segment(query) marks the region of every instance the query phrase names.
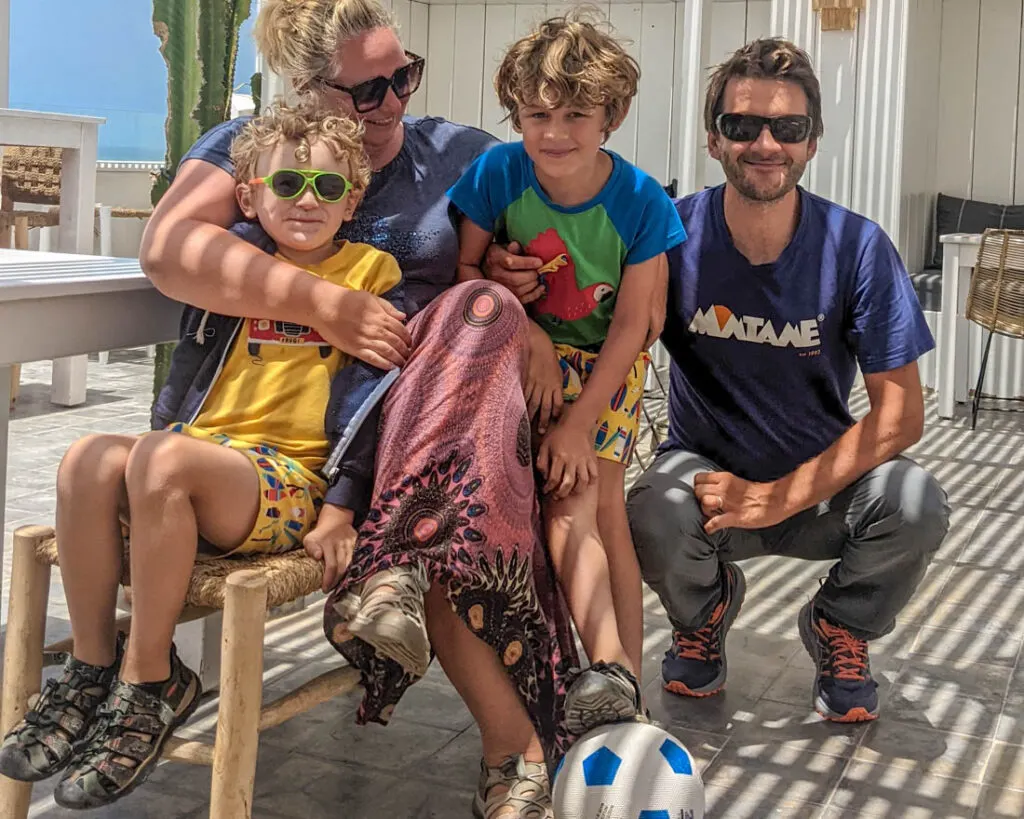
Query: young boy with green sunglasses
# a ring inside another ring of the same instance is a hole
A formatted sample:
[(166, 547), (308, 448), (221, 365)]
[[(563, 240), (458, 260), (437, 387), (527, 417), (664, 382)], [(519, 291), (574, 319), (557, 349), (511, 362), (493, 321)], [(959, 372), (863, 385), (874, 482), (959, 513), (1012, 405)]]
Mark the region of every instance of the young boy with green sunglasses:
[[(188, 308), (184, 320), (186, 331), (174, 354), (168, 382), (178, 380), (200, 358), (204, 364), (168, 425), (141, 436), (96, 435), (77, 441), (61, 463), (57, 508), (60, 560), (75, 644), (61, 676), (48, 682), (36, 703), (0, 746), (0, 774), (32, 782), (65, 770), (53, 797), (67, 808), (93, 808), (111, 803), (142, 783), (158, 760), (164, 743), (198, 706), (201, 688), (197, 675), (179, 660), (171, 640), (199, 548), (212, 549), (215, 555), (282, 552), (302, 548), (325, 564), (323, 589), (331, 588), (348, 565), (372, 486), (377, 420), (384, 392), (396, 375), (349, 360), (310, 327), (260, 317), (230, 317)], [(335, 284), (375, 293), (402, 311), (401, 274), (395, 258), (368, 245), (335, 241), (335, 233), (353, 214), (371, 178), (358, 123), (317, 109), (278, 106), (247, 124), (232, 146), (240, 210), (267, 234), (279, 256)], [(116, 589), (123, 572), (121, 520), (130, 521), (133, 622), (127, 642), (114, 635)]]

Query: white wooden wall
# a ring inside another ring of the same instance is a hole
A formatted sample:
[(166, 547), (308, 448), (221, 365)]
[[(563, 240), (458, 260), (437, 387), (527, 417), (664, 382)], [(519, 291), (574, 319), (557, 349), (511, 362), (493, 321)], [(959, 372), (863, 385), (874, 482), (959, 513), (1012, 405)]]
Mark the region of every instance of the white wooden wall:
[[(517, 138), (504, 119), (491, 82), (505, 49), (541, 20), (572, 7), (570, 3), (424, 3), (413, 0), (393, 0), (407, 48), (426, 57), (428, 66), (424, 86), (410, 104), (410, 112), (436, 115), (482, 128), (505, 140)], [(639, 94), (623, 126), (612, 137), (608, 146), (665, 183), (675, 176), (674, 105), (677, 35), (684, 12), (683, 2), (600, 2), (593, 5), (602, 11), (640, 64), (642, 74)], [(762, 7), (762, 18), (770, 0), (750, 0), (750, 4)], [(745, 10), (744, 0), (724, 4)]]
[(900, 227), (898, 238), (894, 236), (906, 265), (912, 273), (920, 271), (931, 261), (938, 166), (938, 144), (940, 137), (941, 106), (948, 101), (940, 98), (940, 58), (942, 43), (943, 0), (909, 0), (906, 84), (906, 107), (903, 146), (903, 164), (901, 186)]
[(943, 0), (940, 75), (940, 114), (942, 125), (938, 142), (938, 190), (944, 193), (1003, 204), (1024, 203), (1024, 141), (1020, 136), (1024, 119), (1020, 104), (1024, 99), (1024, 75), (1021, 71), (1023, 2), (1019, 0)]
[(809, 53), (822, 84), (824, 131), (817, 158), (809, 165), (807, 188), (851, 208), (879, 222), (894, 240), (899, 234), (900, 179), (902, 173), (905, 55), (909, 0), (869, 0), (853, 31), (821, 31), (810, 0), (772, 0), (771, 31), (795, 42)]

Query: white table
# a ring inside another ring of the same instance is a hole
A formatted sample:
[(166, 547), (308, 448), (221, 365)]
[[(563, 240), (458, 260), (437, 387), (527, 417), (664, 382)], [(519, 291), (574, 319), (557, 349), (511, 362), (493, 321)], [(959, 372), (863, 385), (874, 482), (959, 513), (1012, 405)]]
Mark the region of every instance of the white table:
[(10, 364), (87, 354), (94, 351), (141, 346), (177, 339), (181, 306), (158, 292), (140, 270), (138, 260), (0, 249), (0, 535), (4, 528), (9, 407)]
[(969, 334), (970, 324), (965, 317), (967, 297), (972, 269), (977, 261), (981, 240), (981, 234), (943, 234), (940, 239), (943, 249), (941, 311), (936, 342), (936, 389), (938, 401), (938, 417), (946, 419), (953, 418), (956, 403), (967, 402), (969, 393)]
[[(57, 249), (64, 253), (92, 254), (93, 245), (98, 127), (106, 118), (0, 108), (0, 145), (62, 148), (60, 208)], [(85, 402), (87, 357), (77, 356), (72, 358), (58, 358), (53, 361), (51, 400), (59, 405), (74, 406)], [(39, 359), (17, 359), (14, 363)], [(7, 384), (7, 378), (2, 378), (2, 384)]]

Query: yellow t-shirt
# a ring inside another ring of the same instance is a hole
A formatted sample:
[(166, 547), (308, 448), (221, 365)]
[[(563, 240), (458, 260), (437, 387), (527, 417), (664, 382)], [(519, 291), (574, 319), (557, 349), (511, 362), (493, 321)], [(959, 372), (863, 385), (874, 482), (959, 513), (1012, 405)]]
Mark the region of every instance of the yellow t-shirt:
[[(324, 423), (332, 378), (346, 361), (342, 353), (328, 344), (315, 329), (287, 322), (251, 318), (244, 321), (193, 425), (209, 432), (220, 433), (238, 441), (269, 446), (294, 459), (315, 474), (323, 466), (330, 451)], [(305, 268), (315, 275), (353, 290), (363, 290), (379, 295), (394, 287), (402, 279), (399, 267), (393, 256), (366, 244), (345, 242), (334, 256), (317, 265)]]

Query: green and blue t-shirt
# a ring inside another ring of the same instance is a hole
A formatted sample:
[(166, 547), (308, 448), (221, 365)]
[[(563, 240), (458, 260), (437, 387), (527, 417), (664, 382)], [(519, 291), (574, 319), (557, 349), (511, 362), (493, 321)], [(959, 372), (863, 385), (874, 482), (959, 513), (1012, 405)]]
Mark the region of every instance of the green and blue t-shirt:
[(624, 266), (643, 262), (682, 243), (687, 236), (675, 207), (658, 182), (610, 150), (614, 170), (600, 192), (588, 202), (565, 208), (552, 202), (541, 187), (522, 142), (495, 145), (475, 160), (447, 194), (457, 209), (481, 228), (520, 243), (527, 254), (542, 259), (541, 275), (547, 294), (531, 306), (533, 317), (555, 342), (586, 348), (598, 347), (607, 335)]

